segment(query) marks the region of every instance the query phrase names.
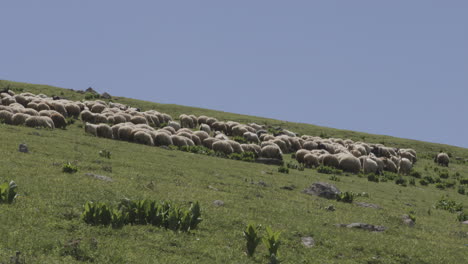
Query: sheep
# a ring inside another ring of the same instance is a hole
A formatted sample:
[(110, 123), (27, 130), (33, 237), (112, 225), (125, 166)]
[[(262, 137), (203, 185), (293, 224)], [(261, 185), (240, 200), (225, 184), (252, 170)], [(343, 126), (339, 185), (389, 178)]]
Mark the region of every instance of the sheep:
[(333, 167), (335, 168), (339, 168), (340, 166), (340, 162), (337, 156), (336, 155), (328, 154), (324, 154), (319, 157), (320, 162), (325, 166)]
[(303, 148), (307, 150), (311, 150), (318, 149), (318, 144), (316, 142), (312, 141), (307, 141), (303, 144)]
[(237, 142), (232, 140), (226, 140), (232, 147), (234, 152), (237, 153), (242, 153), (243, 151), (242, 147), (241, 147), (240, 143)]
[(305, 155), (310, 154), (310, 151), (309, 151), (305, 149), (302, 149), (298, 150), (295, 154), (296, 160), (300, 163), (304, 163), (304, 159)]
[(233, 127), (232, 128), (232, 135), (235, 136), (242, 136), (245, 132), (249, 132), (248, 131), (244, 125), (237, 125)]
[(208, 117), (203, 115), (202, 115), (198, 117), (197, 120), (199, 124), (206, 124), (208, 119)]
[(225, 134), (221, 133), (218, 133), (220, 134), (216, 134), (215, 137), (216, 138), (222, 140), (227, 140), (229, 139)]
[(209, 117), (206, 121), (206, 124), (210, 126), (211, 127), (213, 123), (217, 122), (218, 120), (215, 118), (210, 117), (210, 119)]
[(114, 115), (112, 116), (114, 120), (114, 124), (116, 124), (125, 123), (126, 121), (125, 117), (119, 114)]
[(262, 147), (260, 156), (266, 158), (272, 158), (280, 160), (284, 159), (283, 158), (281, 149), (276, 145), (269, 145)]
[(172, 121), (172, 117), (169, 115), (164, 113), (162, 114), (163, 120), (164, 121), (160, 123), (170, 123), (168, 122)]
[(194, 143), (194, 144), (198, 146), (202, 146), (202, 140), (197, 136), (193, 134), (191, 139)]
[(227, 130), (227, 125), (223, 122), (222, 122), (216, 121), (218, 122), (214, 122), (211, 126), (211, 129), (214, 131), (220, 131), (226, 134), (228, 129)]
[(288, 148), (286, 144), (283, 140), (279, 139), (274, 139), (272, 142), (278, 146), (281, 150), (284, 153), (290, 152), (288, 150)]
[(109, 120), (105, 115), (99, 114), (95, 114), (94, 116), (95, 120), (94, 120), (96, 124), (103, 123), (108, 123), (109, 121)]
[(241, 144), (241, 146), (244, 152), (251, 152), (255, 154), (255, 157), (258, 157), (260, 155), (261, 151), (261, 147), (255, 144)]
[(448, 154), (442, 152), (436, 155), (434, 162), (435, 162), (439, 165), (440, 165), (448, 167), (450, 160)]
[(70, 103), (65, 105), (65, 108), (69, 115), (75, 118), (78, 118), (80, 114), (81, 110), (80, 106), (76, 104), (72, 103)]
[(132, 139), (133, 132), (133, 128), (130, 126), (124, 125), (120, 127), (119, 126), (118, 133), (118, 139), (127, 141), (131, 141)]
[(410, 160), (406, 158), (402, 158), (400, 162), (400, 164), (398, 172), (405, 175), (409, 174), (412, 168), (412, 164)]
[(113, 138), (113, 133), (112, 129), (109, 125), (105, 124), (99, 124), (97, 127), (97, 136), (100, 137), (111, 139)]
[(0, 121), (2, 121), (6, 123), (7, 124), (12, 124), (12, 118), (13, 114), (11, 112), (4, 110), (0, 110)]
[(194, 132), (190, 129), (186, 128), (182, 128), (178, 130), (177, 129), (177, 134), (180, 133), (184, 132), (189, 134), (192, 135), (193, 133)]
[(134, 124), (148, 124), (148, 123), (145, 117), (143, 116), (133, 116), (130, 121), (131, 122)]
[(154, 143), (156, 146), (166, 146), (173, 145), (173, 142), (171, 136), (165, 133), (161, 132), (154, 132), (156, 133), (152, 134)]
[(401, 158), (406, 158), (412, 162), (413, 163), (417, 162), (416, 161), (416, 157), (411, 153), (406, 151), (403, 151), (399, 153)]
[(210, 126), (209, 126), (206, 124), (201, 124), (200, 127), (200, 131), (203, 131), (209, 134), (211, 133), (211, 129)]
[(98, 103), (95, 104), (91, 106), (93, 107), (90, 108), (91, 112), (96, 113), (102, 113), (106, 108), (106, 106)]
[(38, 104), (37, 105), (37, 111), (47, 110), (51, 110), (51, 108), (46, 103), (42, 102)]
[(243, 135), (243, 136), (248, 142), (257, 143), (257, 144), (261, 142), (260, 141), (256, 133), (249, 132), (245, 132)]
[(319, 166), (319, 161), (318, 157), (311, 153), (307, 153), (303, 158), (304, 163), (306, 167), (310, 168)]
[(188, 128), (194, 128), (195, 126), (192, 118), (185, 114), (183, 114), (179, 116), (180, 123), (181, 127)]
[(363, 156), (360, 158), (361, 164), (361, 166), (365, 174), (374, 173), (374, 174), (378, 172), (379, 171), (379, 167), (377, 163), (369, 157)]
[(212, 144), (212, 149), (216, 152), (220, 152), (225, 154), (226, 155), (232, 154), (234, 151), (234, 150), (231, 144), (226, 140), (219, 140), (221, 141), (217, 141)]
[(22, 113), (27, 114), (31, 116), (39, 116), (39, 113), (35, 110), (30, 108), (26, 108), (24, 109), (23, 109)]
[(205, 139), (202, 142), (203, 146), (208, 147), (206, 148), (212, 149), (212, 147), (213, 143), (218, 141), (220, 140), (212, 137), (210, 137)]
[(24, 125), (26, 121), (30, 116), (30, 115), (22, 113), (17, 113), (13, 115), (11, 121), (12, 125)]
[(28, 108), (35, 109), (33, 110), (38, 110), (38, 104), (33, 102), (29, 102), (26, 106)]
[(191, 128), (194, 128), (198, 126), (198, 120), (196, 116), (194, 115), (190, 115), (188, 116), (192, 119), (194, 126)]
[(251, 123), (247, 125), (255, 129), (256, 132), (263, 129), (264, 127), (255, 123)]
[(187, 139), (184, 137), (176, 135), (172, 135), (171, 138), (173, 142), (174, 145), (178, 147), (187, 146), (188, 146)]
[(145, 116), (148, 122), (148, 124), (149, 124), (154, 127), (159, 127), (160, 125), (159, 118), (155, 115), (144, 113)]
[(181, 128), (180, 124), (174, 121), (170, 121), (169, 123), (168, 121), (168, 126), (169, 126), (175, 129), (175, 131), (179, 130)]
[(195, 142), (194, 144), (193, 140), (186, 138), (186, 142), (188, 146), (195, 146)]
[(144, 131), (137, 131), (133, 136), (134, 143), (135, 142), (141, 144), (149, 145), (150, 146), (154, 146), (154, 142), (152, 137), (151, 134)]
[(94, 114), (87, 110), (85, 110), (81, 112), (81, 118), (83, 122), (94, 123), (95, 123), (95, 114)]
[(64, 117), (68, 117), (68, 113), (65, 107), (62, 103), (58, 102), (52, 102), (51, 105), (53, 109), (54, 110), (58, 112), (64, 116)]
[(339, 156), (339, 168), (343, 170), (344, 171), (352, 173), (359, 173), (359, 172), (361, 169), (361, 164), (359, 159), (350, 154), (344, 154)]
[(15, 95), (14, 97), (16, 102), (26, 107), (29, 102), (28, 98), (27, 100), (23, 95)]
[(290, 148), (292, 151), (296, 151), (303, 148), (303, 140), (297, 137), (290, 137), (289, 140), (290, 144)]
[(111, 127), (114, 140), (115, 139), (119, 139), (118, 132), (119, 128), (123, 125), (121, 124), (118, 124), (114, 125)]
[(15, 98), (10, 96), (11, 97), (4, 97), (2, 100), (2, 104), (5, 105), (12, 105), (10, 104), (16, 103), (16, 102)]
[(192, 138), (192, 134), (182, 131), (182, 132), (177, 131), (176, 135), (185, 137), (186, 138), (192, 139), (190, 138)]
[[(396, 165), (392, 159), (384, 158), (381, 159), (384, 165), (384, 170), (387, 171), (395, 173), (399, 172), (398, 171), (398, 167), (399, 165)], [(399, 164), (399, 162), (397, 163)]]
[(67, 125), (67, 123), (65, 119), (61, 114), (57, 113), (52, 113), (50, 117), (52, 120), (56, 128), (60, 128), (65, 129)]
[(263, 134), (260, 136), (260, 140), (262, 141), (265, 141), (274, 140), (275, 138), (273, 135), (269, 134)]
[(48, 117), (44, 116), (29, 116), (26, 120), (24, 124), (29, 127), (36, 127), (49, 128), (53, 129), (54, 127), (53, 121)]
[(162, 129), (165, 130), (171, 133), (171, 134), (175, 134), (176, 132), (176, 131), (173, 127), (169, 126), (167, 126)]
[(208, 133), (204, 131), (196, 131), (192, 134), (196, 135), (203, 143), (203, 140), (210, 137)]

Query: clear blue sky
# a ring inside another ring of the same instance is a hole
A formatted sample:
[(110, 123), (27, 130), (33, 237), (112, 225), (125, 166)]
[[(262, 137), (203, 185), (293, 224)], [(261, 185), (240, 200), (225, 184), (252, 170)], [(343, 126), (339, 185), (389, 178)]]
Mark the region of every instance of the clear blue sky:
[(84, 89), (91, 86), (101, 92), (164, 103), (173, 103), (320, 125), (468, 147), (468, 1), (406, 1), (252, 1), (84, 1), (42, 0), (38, 1), (1, 1), (0, 6), (0, 79), (47, 84), (76, 89)]

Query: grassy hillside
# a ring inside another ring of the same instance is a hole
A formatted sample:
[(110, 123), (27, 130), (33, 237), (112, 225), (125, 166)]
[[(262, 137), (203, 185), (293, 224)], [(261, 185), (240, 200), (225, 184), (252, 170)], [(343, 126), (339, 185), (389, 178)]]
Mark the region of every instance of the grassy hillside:
[[(440, 190), (433, 184), (422, 186), (417, 178), (415, 186), (402, 187), (392, 180), (376, 183), (361, 175), (344, 174), (332, 177), (312, 169), (298, 170), (290, 169), (289, 174), (278, 173), (278, 167), (212, 157), (119, 141), (93, 137), (84, 133), (81, 122), (77, 122), (66, 129), (46, 130), (0, 124), (0, 182), (14, 180), (18, 186), (19, 198), (12, 204), (0, 204), (0, 263), (8, 263), (17, 250), (27, 263), (267, 263), (265, 246), (261, 245), (252, 260), (245, 255), (245, 243), (242, 233), (247, 223), (254, 222), (281, 232), (280, 260), (284, 263), (463, 263), (468, 260), (468, 226), (457, 221), (456, 214), (434, 208), (434, 204), (444, 195), (462, 204), (468, 211), (468, 196), (457, 193), (460, 178), (468, 178), (468, 167), (463, 160), (468, 158), (468, 149), (450, 146), (335, 129), (175, 105), (160, 104), (118, 97), (114, 101), (139, 107), (144, 110), (153, 109), (170, 114), (175, 117), (182, 113), (204, 114), (220, 119), (282, 126), (296, 132), (312, 135), (325, 135), (374, 142), (384, 142), (387, 146), (411, 147), (417, 150), (420, 158), (414, 169), (424, 176), (439, 177), (444, 169), (434, 164), (431, 157), (440, 150), (450, 152), (453, 157), (461, 157), (462, 161), (453, 160), (448, 169), (449, 178), (441, 181), (455, 181), (455, 186)], [(185, 206), (194, 201), (201, 203), (203, 221), (195, 231), (181, 233), (150, 226), (125, 226), (119, 229), (86, 225), (80, 218), (84, 203), (90, 200), (117, 204), (122, 198), (168, 200)], [(340, 190), (358, 193), (367, 192), (369, 197), (356, 197), (354, 201), (378, 204), (382, 209), (363, 208), (353, 204), (334, 201), (303, 194), (302, 190), (318, 180), (335, 184)], [(69, 90), (50, 86), (0, 81), (0, 89), (9, 85), (12, 90), (61, 96), (76, 100), (84, 99), (85, 95)], [(386, 226), (388, 230), (376, 233), (339, 227), (335, 224), (347, 224), (359, 222)], [(411, 212), (416, 218), (416, 224), (413, 228), (403, 225), (400, 216)], [(77, 165), (79, 172), (72, 174), (62, 172), (62, 165), (69, 161)], [(301, 237), (312, 236), (316, 245), (308, 249), (301, 244)], [(113, 181), (109, 182), (89, 177), (85, 173), (93, 173), (110, 177)], [(31, 151), (27, 154), (18, 152), (19, 143), (26, 143)], [(112, 152), (110, 160), (98, 154), (103, 148)], [(223, 200), (224, 206), (213, 205), (214, 200)], [(335, 207), (335, 211), (325, 210), (331, 205)], [(285, 161), (292, 160), (288, 154)], [(405, 176), (407, 182), (413, 177)]]

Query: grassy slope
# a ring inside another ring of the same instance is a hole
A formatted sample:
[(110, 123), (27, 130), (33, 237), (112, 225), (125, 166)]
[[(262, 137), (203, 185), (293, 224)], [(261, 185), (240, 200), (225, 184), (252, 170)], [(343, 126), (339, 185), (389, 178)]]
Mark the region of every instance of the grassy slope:
[[(249, 220), (282, 231), (283, 244), (280, 248), (281, 259), (287, 263), (461, 263), (467, 258), (468, 227), (457, 222), (454, 214), (431, 208), (444, 193), (468, 207), (468, 196), (458, 194), (455, 189), (439, 190), (433, 186), (400, 187), (392, 182), (374, 183), (354, 175), (340, 176), (340, 182), (331, 182), (328, 176), (309, 169), (304, 171), (290, 170), (290, 174), (277, 173), (277, 167), (210, 157), (87, 136), (76, 123), (65, 130), (39, 130), (0, 124), (0, 180), (14, 180), (18, 185), (21, 196), (14, 205), (0, 205), (0, 263), (7, 262), (17, 249), (25, 256), (27, 263), (75, 263), (77, 259), (63, 254), (64, 244), (73, 239), (82, 239), (79, 255), (92, 257), (96, 263), (266, 263), (265, 248), (261, 245), (255, 260), (248, 260), (244, 253), (242, 231)], [(127, 226), (119, 230), (88, 226), (78, 219), (83, 203), (89, 199), (114, 203), (125, 197), (172, 200), (182, 204), (197, 200), (202, 204), (204, 222), (190, 234), (180, 234), (148, 226)], [(392, 146), (413, 147), (424, 157), (443, 149), (457, 156), (468, 158), (468, 150), (456, 147), (334, 129), (174, 105), (159, 104), (118, 97), (117, 102), (128, 103), (146, 110), (151, 108), (177, 116), (181, 113), (204, 114), (222, 119), (280, 125), (301, 133), (316, 135), (323, 133), (332, 136), (360, 139), (370, 142), (383, 142)], [(368, 192), (370, 197), (356, 199), (381, 205), (381, 211), (309, 196), (301, 193), (304, 188), (318, 180), (334, 183), (343, 191)], [(0, 89), (9, 83), (12, 88), (37, 93), (61, 95), (76, 100), (84, 98), (81, 94), (55, 87), (0, 81)], [(375, 233), (337, 228), (336, 223), (363, 222), (388, 226), (389, 230), (382, 233)], [(436, 176), (433, 161), (422, 158), (415, 167), (425, 175)], [(401, 225), (399, 217), (411, 210), (415, 212), (417, 223), (413, 229)], [(76, 161), (80, 170), (75, 174), (61, 173), (61, 164), (68, 161)], [(468, 178), (468, 166), (456, 162), (448, 168), (452, 176), (457, 172)], [(314, 236), (317, 245), (309, 250), (301, 245), (300, 236)], [(86, 171), (113, 177), (114, 182), (104, 182), (85, 176)], [(31, 154), (18, 153), (18, 143), (26, 142), (30, 148)], [(100, 158), (98, 153), (102, 149), (113, 151), (111, 160)], [(216, 207), (211, 203), (215, 200), (223, 200), (226, 206)], [(296, 185), (296, 189), (291, 191), (279, 189), (286, 185)], [(333, 204), (337, 210), (331, 213), (322, 208)], [(252, 184), (263, 180), (267, 186)], [(104, 171), (105, 167), (112, 167), (112, 172)]]

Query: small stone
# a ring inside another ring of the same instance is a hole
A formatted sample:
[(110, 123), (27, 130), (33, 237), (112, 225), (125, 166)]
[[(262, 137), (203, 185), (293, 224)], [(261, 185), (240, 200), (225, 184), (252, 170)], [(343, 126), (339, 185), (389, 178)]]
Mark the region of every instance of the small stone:
[(95, 178), (95, 179), (111, 182), (113, 181), (113, 179), (107, 176), (94, 174), (92, 173), (87, 173), (84, 175), (91, 177)]
[(221, 200), (216, 200), (212, 203), (216, 206), (224, 206), (224, 202)]
[(349, 224), (340, 224), (336, 225), (339, 227), (354, 228), (361, 229), (374, 232), (382, 232), (386, 230), (387, 228), (383, 226), (378, 226), (370, 224), (364, 223), (353, 223)]
[(25, 153), (29, 153), (29, 151), (27, 145), (23, 143), (24, 144), (19, 144), (19, 152)]
[(209, 184), (208, 188), (215, 191), (219, 191), (220, 190), (216, 188), (210, 185)]
[(382, 208), (378, 205), (369, 203), (361, 202), (356, 202), (355, 204), (358, 206), (367, 208), (380, 209)]
[(408, 225), (406, 226), (412, 227), (416, 224), (415, 223), (411, 218), (410, 216), (405, 214), (405, 216), (404, 214), (401, 218), (403, 222), (403, 224)]
[(280, 187), (280, 189), (287, 190), (294, 190), (296, 187), (293, 185), (289, 185), (291, 186), (284, 186)]
[[(463, 221), (462, 224), (468, 224), (468, 219), (467, 221)], [(468, 233), (467, 232), (467, 234), (468, 234)]]
[(310, 248), (314, 246), (315, 244), (315, 242), (313, 238), (311, 237), (302, 237), (301, 239), (302, 243), (305, 247)]
[(330, 199), (336, 199), (339, 194), (341, 193), (337, 187), (331, 184), (322, 182), (318, 182), (313, 184), (308, 188), (303, 191), (303, 192), (307, 194), (314, 195), (325, 198)]

